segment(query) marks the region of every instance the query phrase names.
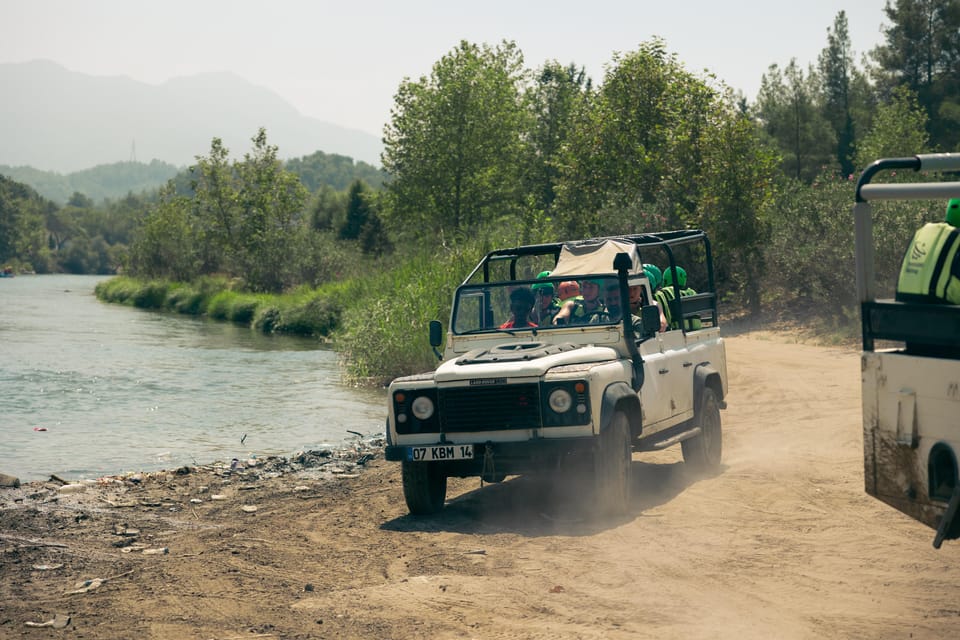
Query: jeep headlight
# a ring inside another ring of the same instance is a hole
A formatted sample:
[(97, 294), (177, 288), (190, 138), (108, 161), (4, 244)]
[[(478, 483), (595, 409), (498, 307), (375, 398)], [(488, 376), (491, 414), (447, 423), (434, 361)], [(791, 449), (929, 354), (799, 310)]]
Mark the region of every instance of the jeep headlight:
[(557, 388), (550, 393), (548, 401), (549, 402), (549, 406), (554, 412), (562, 414), (568, 412), (572, 405), (572, 395), (565, 389), (561, 388)]
[(418, 396), (411, 404), (411, 411), (416, 418), (422, 421), (429, 419), (434, 414), (434, 403), (428, 396)]

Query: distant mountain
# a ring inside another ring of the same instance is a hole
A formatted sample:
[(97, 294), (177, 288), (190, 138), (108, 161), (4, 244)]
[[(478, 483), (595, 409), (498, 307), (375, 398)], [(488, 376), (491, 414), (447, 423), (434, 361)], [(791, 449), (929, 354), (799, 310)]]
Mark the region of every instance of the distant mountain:
[(131, 193), (136, 195), (153, 192), (180, 173), (179, 167), (153, 159), (150, 163), (132, 162), (119, 162), (108, 165), (100, 165), (91, 168), (65, 174), (49, 171), (43, 171), (27, 166), (12, 167), (0, 164), (0, 175), (30, 186), (47, 199), (63, 206), (74, 193), (78, 192), (92, 199), (97, 204), (106, 199), (117, 200)]
[(154, 159), (181, 167), (189, 166), (197, 156), (209, 153), (211, 139), (218, 136), (236, 159), (253, 148), (251, 140), (261, 126), (266, 129), (268, 142), (278, 147), (278, 156), (283, 159), (309, 155), (317, 151), (338, 154), (379, 166), (382, 143), (378, 136), (305, 117), (272, 91), (258, 87), (231, 73), (210, 73), (173, 79), (157, 86), (122, 77), (93, 76), (68, 70), (52, 61), (0, 64), (0, 164), (67, 173), (100, 165), (135, 160), (146, 163)]

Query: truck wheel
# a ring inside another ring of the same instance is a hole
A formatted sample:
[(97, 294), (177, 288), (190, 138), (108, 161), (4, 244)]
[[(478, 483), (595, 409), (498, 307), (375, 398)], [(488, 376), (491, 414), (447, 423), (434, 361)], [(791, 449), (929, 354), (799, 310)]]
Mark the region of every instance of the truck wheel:
[(716, 473), (720, 468), (722, 453), (722, 431), (719, 405), (715, 392), (709, 387), (705, 387), (702, 392), (699, 412), (695, 419), (701, 431), (696, 437), (685, 440), (681, 443), (683, 457), (686, 465), (696, 473), (703, 474)]
[(437, 464), (426, 462), (410, 462), (404, 461), (401, 468), (404, 497), (410, 513), (414, 515), (428, 515), (437, 513), (442, 510), (445, 500), (447, 477), (442, 472)]
[(632, 446), (628, 419), (622, 411), (616, 411), (608, 428), (601, 436), (594, 463), (595, 504), (601, 515), (623, 515), (627, 513), (631, 504), (632, 482)]

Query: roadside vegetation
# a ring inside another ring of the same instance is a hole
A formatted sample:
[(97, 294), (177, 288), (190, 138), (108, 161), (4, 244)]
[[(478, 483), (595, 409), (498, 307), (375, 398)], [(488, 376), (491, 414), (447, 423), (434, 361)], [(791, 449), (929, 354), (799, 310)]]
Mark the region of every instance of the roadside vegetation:
[[(596, 82), (576, 65), (551, 61), (529, 69), (516, 43), (482, 44), (462, 42), (440, 58), (428, 76), (401, 81), (384, 135), (383, 183), (358, 176), (346, 184), (343, 163), (329, 179), (308, 160), (283, 163), (260, 129), (244, 157), (236, 161), (215, 137), (208, 153), (156, 193), (94, 208), (80, 193), (58, 209), (24, 185), (0, 177), (0, 261), (24, 270), (106, 273), (119, 268), (124, 275), (97, 288), (101, 299), (226, 319), (266, 331), (314, 335), (334, 342), (352, 379), (375, 382), (431, 367), (426, 321), (448, 318), (452, 290), (483, 253), (494, 247), (681, 228), (702, 228), (710, 234), (723, 307), (750, 317), (799, 315), (807, 326), (842, 336), (858, 323), (853, 274), (853, 192), (858, 173), (877, 157), (960, 150), (960, 1), (898, 0), (887, 5), (886, 42), (870, 53), (870, 67), (860, 68), (850, 44), (846, 14), (841, 11), (826, 30), (827, 42), (815, 65), (770, 65), (753, 105), (712, 77), (693, 74), (657, 39), (614, 57)], [(897, 240), (883, 245), (904, 247), (921, 222), (942, 218), (942, 202), (882, 205), (875, 232)], [(896, 251), (876, 256), (878, 272), (891, 293), (901, 255)]]

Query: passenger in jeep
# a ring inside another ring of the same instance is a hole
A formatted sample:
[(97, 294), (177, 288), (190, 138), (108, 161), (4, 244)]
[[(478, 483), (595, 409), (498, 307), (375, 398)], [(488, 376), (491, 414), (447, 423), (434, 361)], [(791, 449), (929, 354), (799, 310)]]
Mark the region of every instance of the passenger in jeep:
[[(537, 299), (537, 303), (535, 306), (534, 318), (537, 322), (538, 326), (548, 326), (552, 325), (553, 319), (560, 309), (560, 304), (554, 295), (554, 287), (552, 283), (548, 282), (540, 282), (533, 285), (532, 289)], [(550, 272), (545, 272), (548, 276)]]
[[(641, 286), (629, 286), (629, 293), (631, 312), (636, 315), (639, 314), (642, 307), (648, 304), (646, 297), (644, 288)], [(652, 303), (657, 306), (660, 318), (660, 332), (667, 331), (667, 320), (663, 310), (656, 300)]]
[(510, 300), (511, 318), (499, 326), (500, 329), (506, 329), (528, 327), (537, 327), (536, 323), (530, 321), (529, 317), (534, 305), (534, 295), (532, 291), (524, 286), (511, 291), (510, 296)]
[(590, 279), (581, 281), (579, 288), (582, 296), (572, 298), (564, 302), (560, 310), (554, 318), (554, 324), (587, 324), (598, 318), (604, 311), (603, 302), (600, 296), (601, 281)]
[(904, 302), (943, 302), (960, 305), (960, 219), (960, 199), (951, 199), (948, 205), (944, 222), (926, 224), (916, 232), (903, 258), (896, 291), (896, 300)]

